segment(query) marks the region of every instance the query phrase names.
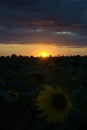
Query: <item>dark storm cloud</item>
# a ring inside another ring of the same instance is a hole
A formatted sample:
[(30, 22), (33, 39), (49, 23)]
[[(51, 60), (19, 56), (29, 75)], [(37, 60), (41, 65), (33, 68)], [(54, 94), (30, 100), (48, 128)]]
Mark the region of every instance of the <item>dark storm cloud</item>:
[[(67, 45), (74, 45), (76, 44), (78, 46), (87, 46), (87, 0), (41, 0), (1, 0), (0, 3), (0, 43), (14, 43), (12, 42), (21, 43), (25, 43), (25, 42), (29, 43), (34, 42), (34, 43), (41, 42), (42, 39), (44, 43), (45, 42), (52, 43), (59, 44), (60, 41), (62, 45), (66, 44)], [(67, 31), (73, 34), (73, 32), (77, 35), (69, 35), (69, 33), (67, 33)], [(66, 32), (65, 34), (61, 33), (65, 31)], [(41, 31), (42, 29), (42, 33)], [(31, 36), (32, 34), (32, 38)], [(64, 42), (65, 40), (65, 44)]]

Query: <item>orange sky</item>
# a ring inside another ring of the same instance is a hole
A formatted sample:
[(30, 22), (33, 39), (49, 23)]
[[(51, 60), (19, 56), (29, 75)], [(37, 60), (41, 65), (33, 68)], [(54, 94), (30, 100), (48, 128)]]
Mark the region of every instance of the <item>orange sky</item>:
[(42, 52), (46, 52), (48, 56), (50, 55), (54, 56), (61, 55), (87, 55), (87, 48), (73, 48), (61, 46), (51, 45), (53, 44), (47, 45), (49, 44), (38, 43), (40, 44), (22, 44), (24, 45), (20, 44), (6, 44), (8, 45), (4, 44), (0, 44), (0, 55), (4, 55), (5, 56), (14, 54), (18, 55), (29, 56), (33, 55), (34, 56), (40, 56)]

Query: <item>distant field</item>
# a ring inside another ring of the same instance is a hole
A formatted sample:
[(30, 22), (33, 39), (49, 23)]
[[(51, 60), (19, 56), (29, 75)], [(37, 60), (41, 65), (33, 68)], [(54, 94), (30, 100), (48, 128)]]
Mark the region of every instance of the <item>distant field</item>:
[[(32, 56), (30, 57), (16, 56), (14, 53), (11, 57), (7, 56), (8, 57), (1, 56), (0, 59), (0, 120), (1, 126), (0, 124), (0, 129), (3, 130), (8, 128), (8, 130), (33, 130), (37, 129), (38, 130), (42, 130), (46, 129), (53, 130), (57, 129), (61, 130), (61, 127), (63, 130), (67, 129), (68, 130), (79, 130), (85, 126), (87, 122), (87, 56), (73, 56), (49, 57), (45, 58), (39, 57), (36, 58)], [(34, 100), (39, 91), (43, 89), (43, 85), (49, 85), (54, 87), (52, 88), (62, 87), (65, 91), (71, 95), (71, 99), (74, 105), (74, 110), (69, 118), (69, 120), (62, 125), (56, 124), (57, 125), (47, 124), (45, 120), (45, 119), (39, 117), (36, 109), (34, 105)]]

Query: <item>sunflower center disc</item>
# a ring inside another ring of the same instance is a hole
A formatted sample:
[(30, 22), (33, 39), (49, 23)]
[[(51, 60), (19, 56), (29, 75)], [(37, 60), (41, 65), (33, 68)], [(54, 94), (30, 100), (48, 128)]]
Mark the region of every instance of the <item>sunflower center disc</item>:
[(65, 97), (63, 95), (59, 94), (58, 95), (54, 95), (52, 98), (52, 104), (54, 107), (54, 108), (58, 110), (65, 109), (67, 105), (67, 101)]

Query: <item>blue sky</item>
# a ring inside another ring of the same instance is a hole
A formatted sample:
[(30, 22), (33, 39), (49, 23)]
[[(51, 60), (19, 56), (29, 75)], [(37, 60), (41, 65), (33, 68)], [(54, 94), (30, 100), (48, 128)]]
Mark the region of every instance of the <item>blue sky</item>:
[(21, 44), (35, 44), (39, 43), (54, 44), (59, 46), (63, 46), (82, 47), (87, 47), (87, 0), (1, 0), (0, 3), (0, 44), (14, 44), (12, 43)]

